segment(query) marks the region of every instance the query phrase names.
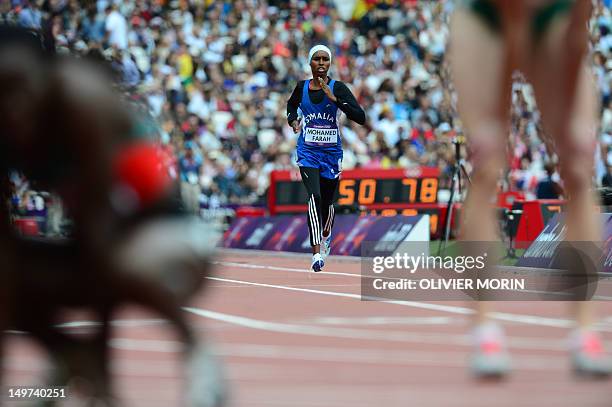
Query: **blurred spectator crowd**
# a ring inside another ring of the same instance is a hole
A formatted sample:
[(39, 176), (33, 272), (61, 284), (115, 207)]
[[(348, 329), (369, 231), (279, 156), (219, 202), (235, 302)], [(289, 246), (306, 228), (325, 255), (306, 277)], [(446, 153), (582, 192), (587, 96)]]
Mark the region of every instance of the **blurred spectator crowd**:
[[(251, 204), (264, 201), (271, 170), (293, 168), (293, 154), (296, 138), (286, 121), (285, 103), (298, 80), (310, 77), (307, 54), (312, 44), (326, 43), (334, 52), (330, 76), (348, 83), (369, 118), (366, 126), (342, 123), (345, 153), (343, 168), (383, 168), (421, 166), (438, 166), (443, 172), (442, 188), (448, 184), (449, 166), (454, 163), (453, 137), (463, 132), (454, 107), (452, 80), (445, 57), (449, 17), (455, 1), (377, 0), (278, 1), (252, 0), (219, 1), (211, 0), (130, 0), (125, 1), (15, 0), (2, 3), (2, 19), (43, 31), (47, 42), (54, 43), (56, 50), (84, 54), (96, 52), (113, 62), (123, 87), (145, 103), (158, 124), (159, 138), (174, 172), (182, 181), (193, 205)], [(514, 83), (512, 125), (508, 146), (510, 166), (501, 186), (535, 196), (538, 182), (548, 177), (544, 165), (551, 160), (540, 137), (539, 115), (530, 85), (518, 74)], [(591, 25), (593, 70), (601, 93), (602, 109), (600, 144), (597, 154), (597, 183), (602, 181), (612, 160), (612, 18), (609, 1), (597, 1)], [(28, 205), (31, 199), (21, 193), (15, 204)]]

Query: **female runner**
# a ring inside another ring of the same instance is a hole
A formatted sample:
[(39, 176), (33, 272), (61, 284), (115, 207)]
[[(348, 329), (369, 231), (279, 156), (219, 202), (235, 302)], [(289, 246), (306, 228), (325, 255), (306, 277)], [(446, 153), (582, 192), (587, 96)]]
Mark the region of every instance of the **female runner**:
[(361, 125), (365, 124), (366, 115), (347, 86), (343, 83), (330, 78), (328, 74), (332, 58), (331, 50), (323, 45), (316, 45), (310, 51), (308, 57), (313, 78), (298, 83), (287, 103), (287, 111), (288, 123), (299, 136), (297, 144), (297, 163), (300, 169), (301, 176), (309, 197), (308, 202), (308, 221), (310, 242), (312, 247), (312, 268), (316, 273), (324, 267), (324, 257), (329, 254), (331, 247), (331, 232), (334, 221), (333, 199), (338, 183), (343, 156), (342, 143), (338, 120), (341, 112), (345, 113), (349, 119)]

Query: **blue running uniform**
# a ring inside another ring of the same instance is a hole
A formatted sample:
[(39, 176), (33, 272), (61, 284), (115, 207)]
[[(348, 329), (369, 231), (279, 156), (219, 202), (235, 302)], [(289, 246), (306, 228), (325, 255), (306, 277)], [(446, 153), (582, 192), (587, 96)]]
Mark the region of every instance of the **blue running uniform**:
[[(343, 153), (340, 131), (338, 125), (338, 119), (341, 112), (333, 101), (325, 95), (321, 103), (315, 104), (311, 102), (308, 92), (310, 80), (306, 80), (302, 92), (302, 97), (299, 107), (303, 116), (303, 125), (297, 143), (297, 165), (303, 167), (316, 168), (320, 170), (320, 176), (329, 179), (338, 178), (341, 172)], [(335, 80), (331, 80), (329, 84), (330, 89), (334, 88)]]

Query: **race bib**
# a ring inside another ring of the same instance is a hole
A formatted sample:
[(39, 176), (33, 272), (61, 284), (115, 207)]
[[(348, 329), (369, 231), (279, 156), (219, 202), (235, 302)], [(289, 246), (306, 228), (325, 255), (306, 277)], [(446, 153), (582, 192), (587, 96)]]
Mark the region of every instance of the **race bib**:
[(314, 128), (306, 127), (304, 130), (304, 138), (305, 142), (309, 143), (330, 144), (337, 144), (338, 138), (338, 129), (330, 128)]

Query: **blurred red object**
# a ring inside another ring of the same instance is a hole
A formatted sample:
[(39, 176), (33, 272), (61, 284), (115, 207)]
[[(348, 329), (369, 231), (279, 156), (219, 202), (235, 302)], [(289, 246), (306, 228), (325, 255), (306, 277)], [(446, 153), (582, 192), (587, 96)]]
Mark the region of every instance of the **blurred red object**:
[(523, 192), (519, 191), (505, 191), (507, 192), (502, 192), (498, 194), (497, 205), (499, 207), (503, 207), (509, 209), (511, 209), (516, 200), (524, 200), (525, 196)]
[(39, 227), (36, 218), (31, 218), (25, 217), (27, 218), (17, 218), (14, 222), (15, 227), (20, 234), (24, 236), (38, 236), (40, 233)]
[(115, 175), (118, 181), (131, 188), (133, 192), (137, 194), (140, 204), (145, 207), (154, 202), (161, 196), (167, 193), (171, 183), (171, 179), (168, 173), (168, 169), (164, 166), (161, 153), (157, 146), (147, 142), (140, 142), (132, 145), (121, 150), (117, 156), (114, 165)]
[(290, 51), (282, 42), (278, 41), (274, 44), (273, 51), (273, 55), (277, 55), (282, 57), (286, 57), (286, 58), (291, 56), (291, 52)]
[(265, 216), (266, 212), (265, 208), (261, 208), (248, 206), (243, 206), (236, 209), (236, 217), (258, 217)]

